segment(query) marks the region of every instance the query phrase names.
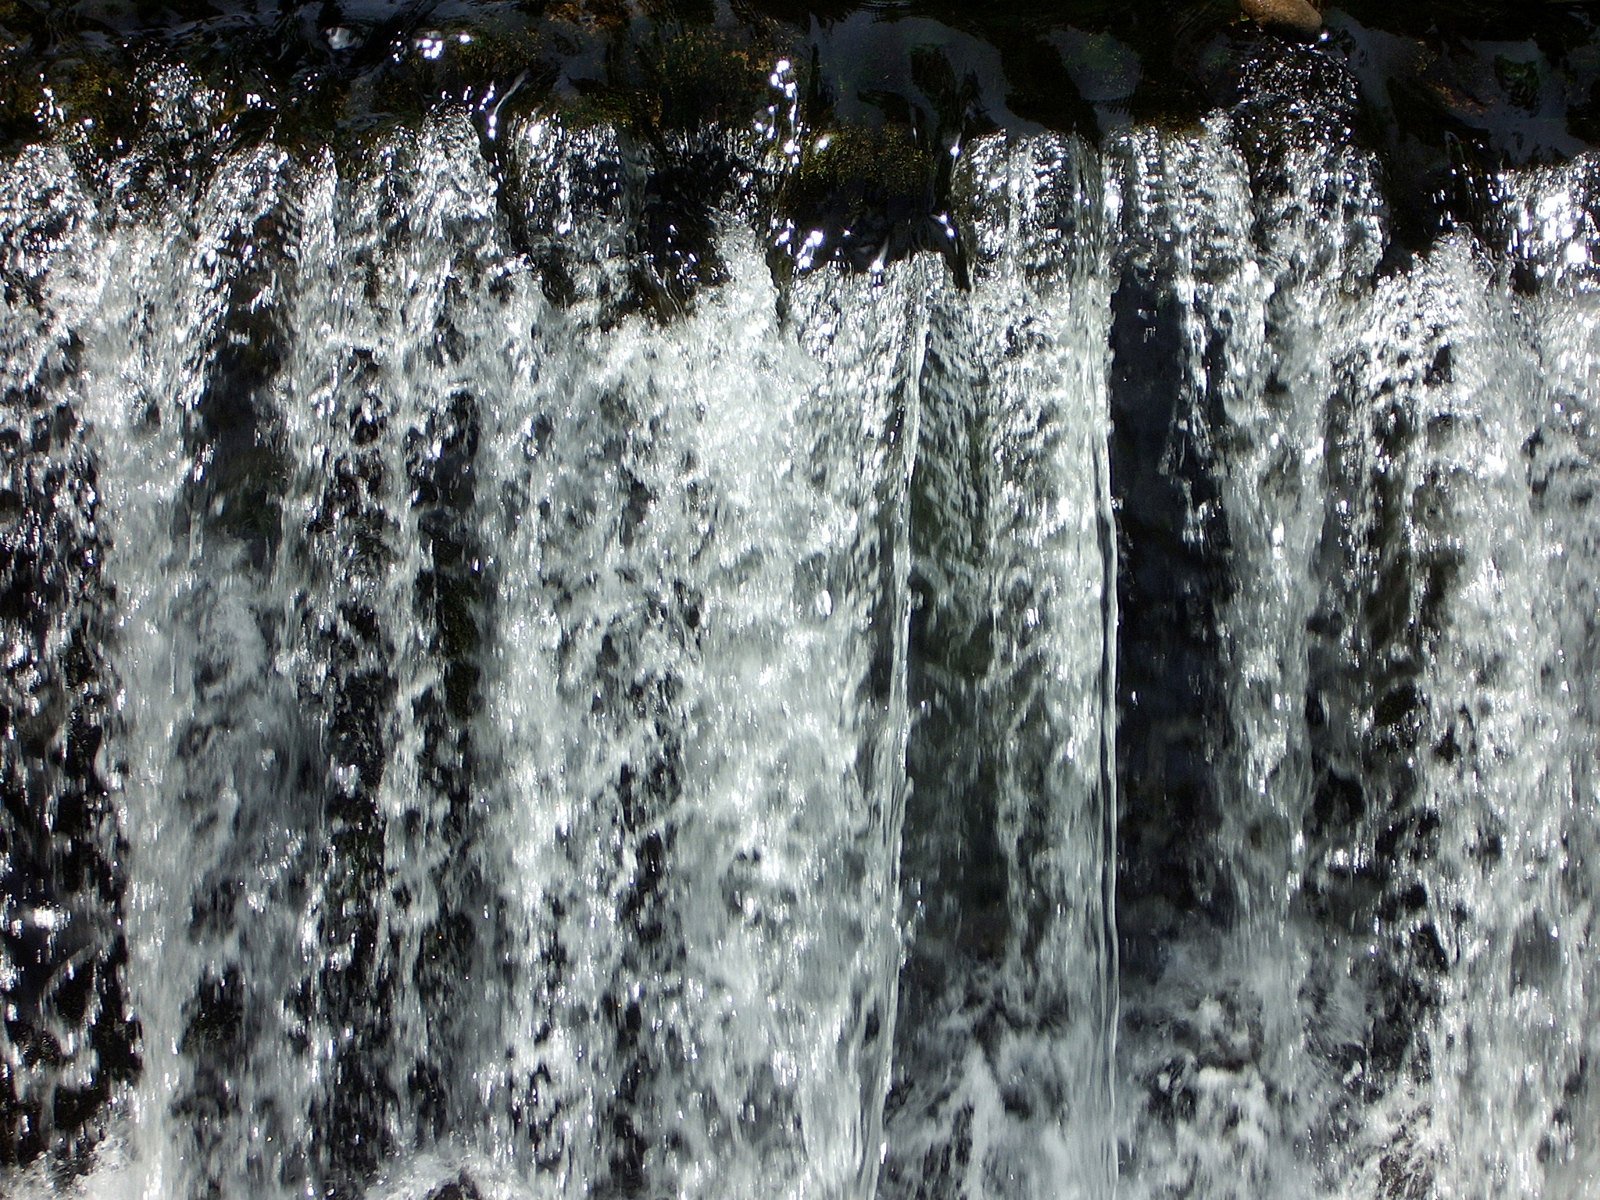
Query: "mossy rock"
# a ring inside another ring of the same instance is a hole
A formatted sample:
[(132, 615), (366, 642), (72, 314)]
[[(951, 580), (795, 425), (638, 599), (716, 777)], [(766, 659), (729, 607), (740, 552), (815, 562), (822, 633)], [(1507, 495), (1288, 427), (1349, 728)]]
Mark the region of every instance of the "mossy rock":
[(141, 83), (136, 77), (131, 64), (109, 54), (66, 59), (47, 64), (39, 73), (41, 132), (64, 132), (97, 159), (104, 160), (120, 156), (136, 141), (148, 118), (148, 108)]
[[(813, 26), (872, 12), (858, 3), (795, 4), (758, 0), (719, 12), (705, 0), (569, 0), (544, 6), (500, 5), (441, 19), (414, 7), (377, 21), (366, 8), (345, 17), (335, 4), (285, 20), (232, 0), (154, 0), (44, 11), (31, 0), (0, 0), (0, 143), (9, 146), (68, 132), (89, 159), (121, 157), (148, 127), (140, 81), (159, 65), (184, 69), (221, 103), (212, 123), (231, 146), (267, 135), (296, 149), (423, 118), (443, 103), (467, 103), (487, 134), (491, 111), (501, 119), (534, 105), (559, 107), (572, 124), (607, 123), (656, 144), (709, 127), (747, 129), (775, 98), (767, 73), (780, 57), (808, 66)], [(912, 96), (874, 85), (878, 63), (857, 62), (823, 37), (818, 73), (880, 109), (889, 126), (912, 126), (931, 150), (1020, 118), (1057, 131), (1093, 134), (1104, 120), (1151, 122), (1182, 129), (1213, 106), (1230, 104), (1241, 58), (1280, 38), (1245, 17), (1268, 0), (1188, 0), (1170, 5), (1025, 0), (999, 9), (941, 0), (918, 0), (872, 16), (886, 26), (911, 17), (943, 23), (959, 42), (970, 37), (993, 49), (998, 77), (975, 89), (971, 62), (909, 36), (889, 74), (913, 80)], [(1592, 140), (1600, 125), (1593, 60), (1600, 51), (1600, 26), (1590, 6), (1570, 3), (1511, 4), (1488, 0), (1427, 0), (1405, 6), (1348, 0), (1318, 5), (1327, 26), (1319, 52), (1346, 58), (1352, 17), (1363, 28), (1415, 39), (1424, 60), (1473, 60), (1527, 120), (1553, 95), (1564, 102), (1573, 136)], [(1439, 140), (1415, 106), (1390, 104), (1387, 93), (1406, 86), (1404, 62), (1382, 67), (1392, 79), (1364, 80), (1380, 144), (1393, 151), (1398, 126), (1427, 146)], [(833, 125), (829, 100), (802, 81), (804, 119), (816, 129)], [(1072, 82), (1087, 71), (1093, 85), (1111, 74), (1127, 83), (1110, 107)], [(1539, 46), (1544, 63), (1472, 42), (1471, 38), (1531, 41)], [(346, 28), (353, 40), (336, 47), (329, 30)], [(1005, 111), (984, 110), (1001, 95)], [(876, 188), (892, 200), (895, 182)]]
[(529, 26), (482, 28), (460, 24), (438, 29), (420, 29), (407, 36), (430, 51), (407, 55), (397, 62), (389, 57), (366, 72), (358, 72), (345, 85), (333, 80), (331, 90), (340, 98), (338, 120), (342, 124), (377, 125), (418, 119), (445, 102), (469, 105), (486, 131), (491, 113), (498, 124), (546, 96), (557, 71), (555, 64), (574, 49), (557, 41), (547, 29)]
[(42, 116), (46, 100), (43, 73), (30, 65), (18, 50), (0, 51), (0, 153), (12, 153), (20, 146), (37, 140), (44, 134), (45, 126)]
[(817, 134), (803, 150), (798, 165), (779, 193), (775, 222), (790, 232), (786, 243), (801, 269), (826, 261), (840, 261), (859, 269), (901, 258), (917, 248), (937, 248), (941, 191), (941, 167), (932, 148), (920, 142), (906, 125), (845, 126)]
[(771, 58), (754, 46), (742, 44), (711, 29), (686, 28), (659, 42), (641, 57), (641, 82), (654, 89), (659, 123), (664, 130), (693, 130), (707, 124), (742, 126), (750, 122), (767, 100)]

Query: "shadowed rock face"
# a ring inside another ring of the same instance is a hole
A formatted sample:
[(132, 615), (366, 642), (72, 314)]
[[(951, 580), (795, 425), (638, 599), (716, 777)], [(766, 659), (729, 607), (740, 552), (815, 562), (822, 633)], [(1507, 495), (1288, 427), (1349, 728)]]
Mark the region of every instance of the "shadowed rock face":
[(1206, 110), (1242, 39), (1321, 36), (1324, 51), (1358, 69), (1374, 128), (1394, 149), (1409, 139), (1440, 146), (1440, 120), (1479, 126), (1483, 119), (1523, 134), (1491, 147), (1496, 159), (1568, 154), (1537, 130), (1565, 129), (1581, 143), (1593, 141), (1600, 116), (1595, 15), (1586, 4), (1353, 0), (1316, 6), (1308, 0), (1197, 0), (1161, 5), (1027, 1), (1001, 6), (913, 0), (891, 6), (754, 2), (714, 16), (713, 6), (681, 0), (590, 0), (542, 5), (496, 0), (402, 7), (359, 2), (279, 5), (267, 13), (243, 2), (46, 6), (36, 0), (12, 0), (0, 8), (0, 138), (24, 141), (60, 124), (95, 117), (91, 140), (110, 146), (139, 115), (129, 83), (156, 56), (174, 56), (239, 97), (235, 134), (258, 137), (279, 113), (278, 136), (317, 137), (422, 110), (446, 96), (496, 110), (543, 100), (645, 128), (746, 120), (762, 106), (767, 74), (780, 57), (793, 61), (814, 129), (831, 123), (822, 116), (905, 124), (930, 142), (1033, 121), (1062, 132), (1132, 118), (1184, 122)]
[[(499, 172), (513, 172), (496, 130), (535, 107), (616, 128), (649, 181), (643, 232), (658, 268), (637, 281), (638, 305), (670, 313), (719, 273), (705, 209), (690, 181), (706, 179), (705, 198), (753, 187), (769, 203), (774, 223), (825, 232), (810, 261), (843, 261), (858, 269), (935, 248), (963, 270), (960, 237), (950, 239), (949, 150), (986, 131), (1043, 128), (1099, 136), (1144, 121), (1177, 128), (1238, 100), (1252, 61), (1288, 40), (1303, 40), (1356, 81), (1358, 140), (1383, 154), (1400, 246), (1419, 249), (1455, 222), (1476, 219), (1500, 166), (1563, 161), (1600, 140), (1600, 22), (1587, 4), (1387, 3), (1359, 0), (1316, 8), (1306, 0), (1197, 0), (1173, 5), (1107, 4), (1104, 0), (983, 6), (924, 0), (894, 5), (749, 3), (723, 13), (689, 2), (457, 3), (401, 9), (370, 3), (289, 4), (265, 13), (241, 3), (51, 7), (18, 0), (0, 6), (0, 146), (64, 136), (90, 177), (109, 187), (113, 163), (159, 187), (196, 170), (186, 154), (262, 140), (350, 152), (376, 129), (454, 103), (468, 109)], [(197, 146), (151, 128), (150, 81), (175, 66), (208, 92), (209, 143)], [(787, 158), (758, 154), (741, 170), (727, 160), (729, 146), (758, 127), (779, 144), (794, 141)]]

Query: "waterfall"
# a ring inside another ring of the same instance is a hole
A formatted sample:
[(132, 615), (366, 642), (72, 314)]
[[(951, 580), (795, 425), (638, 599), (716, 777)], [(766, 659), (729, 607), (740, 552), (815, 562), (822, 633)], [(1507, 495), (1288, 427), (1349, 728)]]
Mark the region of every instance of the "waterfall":
[(959, 143), (945, 164), (951, 208), (866, 255), (775, 221), (773, 196), (806, 153), (785, 63), (765, 126), (640, 136), (605, 113), (451, 104), (309, 148), (282, 130), (243, 138), (221, 98), (177, 67), (147, 76), (148, 140), (110, 160), (67, 138), (29, 142), (0, 162), (0, 721), (0, 1190), (23, 1197), (772, 1197), (919, 1200), (1600, 1196), (1600, 840), (1595, 396), (1600, 393), (1600, 164), (1592, 157), (1497, 175), (1486, 217), (1402, 247), (1382, 157), (1359, 136), (1356, 85), (1299, 50), (1253, 66), (1245, 100), (1182, 127), (1113, 121), (1098, 141), (1025, 126)]

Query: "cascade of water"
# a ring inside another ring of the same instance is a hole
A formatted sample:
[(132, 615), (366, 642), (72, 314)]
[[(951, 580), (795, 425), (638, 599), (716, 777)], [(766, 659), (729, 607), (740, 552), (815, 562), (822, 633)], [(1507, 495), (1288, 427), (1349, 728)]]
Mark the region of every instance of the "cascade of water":
[(473, 770), (484, 602), (475, 506), (482, 427), (505, 382), (504, 351), (521, 314), (509, 282), (494, 193), (471, 127), (457, 116), (380, 144), (327, 194), (329, 244), (304, 246), (300, 357), (293, 363), (292, 386), (299, 395), (288, 437), (308, 482), (296, 511), (296, 616), (304, 643), (301, 692), (323, 728), (323, 807), (328, 842), (303, 914), (303, 938), (318, 954), (296, 986), (310, 1041), (325, 1046), (314, 1070), (312, 1119), (320, 1176), (364, 1178), (398, 1150), (435, 1141), (464, 1117), (457, 1061), (483, 1034), (472, 961), (488, 913), (488, 883), (477, 875), (470, 851), (483, 835)]
[(903, 856), (911, 942), (903, 986), (888, 1178), (889, 1194), (940, 1196), (1110, 1195), (1115, 1173), (1110, 1111), (1110, 1053), (1115, 990), (1109, 894), (1114, 596), (1103, 367), (1106, 303), (1098, 222), (1100, 191), (1093, 153), (1083, 144), (1036, 137), (1013, 146), (994, 138), (969, 148), (962, 183), (976, 212), (973, 295), (935, 298), (922, 377), (924, 418), (910, 517), (917, 590), (911, 684), (919, 715), (911, 746), (912, 801)]
[[(1560, 1024), (1558, 1058), (1570, 1070), (1551, 1115), (1552, 1130), (1538, 1133), (1547, 1196), (1587, 1197), (1600, 1177), (1600, 1145), (1585, 1134), (1600, 1122), (1600, 1092), (1589, 1077), (1590, 1064), (1600, 1061), (1600, 990), (1585, 966), (1595, 955), (1597, 883), (1591, 864), (1600, 861), (1593, 754), (1597, 709), (1595, 663), (1600, 660), (1594, 620), (1600, 544), (1590, 511), (1596, 462), (1594, 397), (1600, 393), (1600, 307), (1593, 285), (1597, 226), (1596, 164), (1591, 161), (1536, 175), (1523, 205), (1506, 207), (1536, 213), (1547, 232), (1544, 245), (1560, 265), (1547, 285), (1521, 305), (1542, 376), (1524, 452), (1529, 458), (1530, 503), (1547, 564), (1534, 614), (1554, 644), (1538, 675), (1548, 709), (1564, 726), (1556, 751), (1570, 776), (1542, 796), (1559, 828), (1542, 830), (1558, 840), (1538, 869), (1556, 877), (1545, 882), (1548, 909), (1533, 919), (1543, 978), (1527, 975), (1513, 958), (1513, 986), (1540, 988), (1533, 1013), (1543, 1007)], [(1502, 1046), (1513, 1059), (1517, 1041)]]
[(615, 149), (552, 125), (521, 134), (543, 157), (520, 170), (529, 194), (561, 198), (536, 221), (559, 237), (583, 227), (585, 249), (563, 267), (579, 301), (537, 314), (532, 363), (498, 409), (484, 485), (498, 595), (485, 730), (502, 780), (494, 823), (510, 858), (500, 863), (512, 981), (535, 983), (505, 1010), (506, 1079), (527, 1149), (516, 1156), (553, 1167), (574, 1193), (601, 1179), (623, 1192), (649, 1186), (690, 1194), (831, 1194), (872, 1189), (895, 964), (893, 863), (904, 743), (903, 653), (904, 491), (915, 420), (900, 397), (909, 285), (879, 290), (828, 274), (776, 292), (746, 231), (731, 232), (720, 247), (734, 279), (664, 330), (643, 314), (616, 314), (618, 219), (628, 188)]
[(141, 1022), (142, 1078), (134, 1093), (131, 1147), (151, 1195), (183, 1191), (189, 1166), (207, 1158), (257, 1157), (260, 1147), (230, 1134), (245, 1110), (258, 1129), (271, 1129), (270, 1074), (251, 1070), (244, 990), (272, 987), (272, 951), (293, 911), (277, 893), (298, 840), (293, 765), (303, 736), (291, 690), (271, 665), (279, 593), (273, 585), (268, 550), (271, 518), (251, 510), (275, 498), (255, 429), (273, 419), (264, 390), (272, 368), (281, 218), (291, 169), (286, 156), (268, 147), (219, 165), (191, 214), (172, 212), (151, 225), (129, 221), (107, 234), (111, 256), (97, 314), (82, 327), (89, 389), (84, 406), (100, 455), (116, 465), (104, 478), (118, 515), (105, 570), (119, 627), (110, 647), (119, 683), (121, 729), (108, 755), (121, 798), (121, 824), (129, 840), (127, 917), (131, 1003)]
[[(80, 147), (26, 149), (0, 169), (3, 741), (2, 1163), (41, 1160), (17, 1184), (48, 1195), (57, 1169), (100, 1196), (636, 1197), (1592, 1196), (1597, 1170), (1595, 902), (1593, 400), (1600, 373), (1594, 164), (1507, 176), (1478, 239), (1458, 230), (1413, 259), (1390, 249), (1376, 163), (1355, 147), (1343, 85), (1262, 69), (1250, 101), (1193, 129), (979, 139), (954, 164), (960, 245), (861, 271), (771, 260), (757, 151), (720, 132), (644, 145), (604, 125), (510, 115), (490, 134), (453, 110), (314, 154), (220, 137), (192, 80), (158, 77), (159, 137), (105, 168)], [(686, 163), (716, 166), (695, 230), (680, 230)], [(70, 1125), (79, 1161), (40, 1155)]]
[[(1153, 707), (1157, 733), (1203, 759), (1179, 769), (1208, 781), (1197, 805), (1179, 818), (1202, 839), (1183, 848), (1193, 907), (1210, 924), (1179, 937), (1170, 958), (1139, 959), (1128, 997), (1130, 1090), (1128, 1144), (1132, 1187), (1198, 1189), (1207, 1195), (1298, 1194), (1317, 1188), (1303, 1158), (1326, 1153), (1327, 1124), (1339, 1090), (1310, 1011), (1331, 958), (1315, 943), (1327, 934), (1301, 921), (1314, 747), (1307, 715), (1311, 668), (1310, 619), (1320, 588), (1317, 550), (1329, 502), (1322, 452), (1334, 360), (1360, 309), (1357, 301), (1382, 253), (1381, 203), (1367, 156), (1327, 137), (1340, 118), (1340, 102), (1291, 75), (1285, 101), (1244, 107), (1194, 137), (1174, 139), (1143, 132), (1128, 141), (1115, 199), (1124, 214), (1124, 281), (1132, 306), (1151, 293), (1175, 311), (1157, 322), (1178, 332), (1171, 350), (1177, 398), (1156, 470), (1185, 489), (1164, 520), (1183, 547), (1182, 607), (1191, 626), (1180, 700), (1128, 690), (1129, 707)], [(1120, 352), (1119, 375), (1134, 385), (1152, 365), (1136, 341)], [(1133, 897), (1129, 934), (1152, 936), (1138, 910), (1147, 898)], [(1148, 323), (1148, 309), (1133, 308), (1130, 325)]]
[[(1124, 627), (1124, 742), (1147, 745), (1147, 756), (1127, 763), (1133, 870), (1125, 874), (1125, 1187), (1153, 1194), (1470, 1194), (1489, 1180), (1509, 1194), (1544, 1194), (1583, 1154), (1568, 1131), (1583, 1085), (1581, 1026), (1592, 990), (1566, 949), (1587, 944), (1588, 882), (1570, 856), (1593, 837), (1587, 808), (1574, 792), (1567, 653), (1555, 648), (1562, 601), (1548, 606), (1549, 551), (1533, 514), (1525, 448), (1543, 421), (1535, 345), (1515, 304), (1485, 299), (1496, 285), (1457, 243), (1372, 285), (1384, 245), (1372, 167), (1320, 128), (1298, 136), (1280, 108), (1266, 126), (1246, 107), (1197, 137), (1132, 136), (1117, 192), (1128, 259), (1113, 310), (1127, 325), (1112, 377), (1131, 397), (1123, 462), (1131, 576), (1124, 614), (1166, 603), (1189, 623), (1174, 635)], [(1547, 211), (1526, 274), (1585, 265), (1581, 216), (1537, 198)], [(1159, 683), (1162, 655), (1179, 667), (1188, 703), (1143, 693)], [(1152, 373), (1178, 397), (1163, 425), (1141, 429), (1160, 408), (1142, 380)], [(1150, 818), (1179, 813), (1190, 839), (1163, 843)], [(1143, 572), (1165, 559), (1172, 596), (1146, 588)], [(1519, 647), (1516, 669), (1485, 633), (1489, 628)], [(1155, 896), (1133, 889), (1144, 870)]]
[(26, 1161), (50, 1145), (57, 1128), (95, 1111), (137, 1069), (130, 1052), (137, 1033), (125, 1005), (119, 921), (125, 886), (119, 833), (97, 756), (116, 711), (100, 600), (105, 549), (97, 462), (83, 424), (80, 325), (94, 307), (106, 263), (94, 204), (61, 151), (36, 147), (21, 153), (0, 184), (0, 480), (0, 633), (5, 651), (0, 700), (4, 734), (0, 741), (0, 980), (4, 1019), (0, 1034), (0, 1162)]
[[(1290, 1188), (1291, 1173), (1275, 1158), (1286, 1146), (1282, 1107), (1267, 1095), (1287, 1082), (1274, 1076), (1300, 1031), (1281, 1027), (1293, 1014), (1295, 961), (1285, 921), (1299, 804), (1295, 740), (1303, 703), (1295, 692), (1303, 619), (1295, 616), (1305, 555), (1305, 512), (1316, 498), (1294, 485), (1314, 460), (1316, 399), (1285, 388), (1267, 393), (1266, 311), (1273, 284), (1257, 254), (1250, 174), (1229, 122), (1218, 119), (1195, 137), (1140, 131), (1122, 143), (1113, 194), (1121, 219), (1119, 292), (1114, 386), (1142, 411), (1128, 422), (1119, 491), (1128, 509), (1151, 509), (1144, 473), (1153, 472), (1171, 492), (1130, 548), (1129, 616), (1173, 603), (1172, 628), (1152, 635), (1188, 641), (1165, 672), (1126, 683), (1123, 703), (1151, 725), (1132, 741), (1167, 760), (1132, 765), (1123, 823), (1134, 822), (1129, 849), (1152, 875), (1177, 868), (1189, 896), (1162, 894), (1172, 880), (1127, 898), (1124, 930), (1160, 940), (1159, 958), (1130, 945), (1123, 1055), (1129, 1077), (1123, 1119), (1128, 1186), (1156, 1195), (1187, 1191), (1240, 1197)], [(1170, 602), (1142, 592), (1143, 572), (1177, 575), (1178, 593)], [(1170, 806), (1172, 824), (1155, 832), (1173, 843), (1151, 843), (1143, 833), (1155, 806)], [(1162, 425), (1139, 429), (1158, 410), (1145, 389), (1159, 390), (1170, 414)], [(1122, 658), (1162, 659), (1142, 646), (1123, 645)], [(1178, 791), (1186, 776), (1204, 789), (1190, 798)], [(1126, 637), (1152, 637), (1151, 630), (1130, 627)], [(1260, 495), (1262, 483), (1283, 497)]]
[[(1386, 529), (1365, 535), (1386, 545), (1372, 557), (1371, 623), (1397, 678), (1372, 700), (1370, 724), (1404, 751), (1404, 771), (1359, 857), (1393, 862), (1381, 911), (1403, 942), (1391, 955), (1413, 1006), (1423, 1010), (1403, 1055), (1403, 1081), (1383, 1108), (1388, 1144), (1373, 1169), (1381, 1176), (1443, 1195), (1471, 1195), (1488, 1179), (1508, 1195), (1584, 1194), (1583, 1185), (1558, 1183), (1583, 1148), (1570, 1123), (1585, 1087), (1582, 1063), (1593, 987), (1580, 966), (1589, 942), (1592, 883), (1580, 860), (1595, 835), (1577, 746), (1588, 739), (1574, 676), (1587, 677), (1592, 651), (1572, 631), (1569, 604), (1588, 590), (1584, 559), (1566, 548), (1585, 541), (1570, 490), (1549, 484), (1571, 470), (1577, 429), (1564, 387), (1545, 384), (1529, 322), (1569, 317), (1579, 298), (1549, 293), (1528, 313), (1493, 288), (1484, 263), (1464, 240), (1454, 240), (1378, 290), (1358, 355), (1355, 391), (1375, 416), (1365, 457), (1386, 494)], [(1580, 369), (1592, 347), (1565, 347), (1564, 370)]]

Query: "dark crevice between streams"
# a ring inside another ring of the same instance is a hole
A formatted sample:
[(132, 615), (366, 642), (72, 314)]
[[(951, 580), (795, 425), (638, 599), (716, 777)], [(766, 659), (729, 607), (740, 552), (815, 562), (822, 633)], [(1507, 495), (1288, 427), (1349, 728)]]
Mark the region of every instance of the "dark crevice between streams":
[[(1160, 947), (1188, 916), (1224, 923), (1230, 916), (1231, 898), (1212, 870), (1206, 835), (1218, 824), (1221, 798), (1207, 761), (1220, 734), (1205, 714), (1217, 713), (1220, 702), (1216, 607), (1225, 596), (1226, 530), (1221, 526), (1214, 469), (1194, 440), (1192, 418), (1214, 425), (1217, 414), (1205, 412), (1205, 397), (1188, 394), (1178, 346), (1179, 303), (1148, 265), (1125, 265), (1112, 299), (1112, 493), (1118, 508), (1118, 613), (1143, 617), (1120, 625), (1118, 650), (1119, 742), (1119, 922), (1122, 970), (1133, 977), (1160, 971)], [(1214, 514), (1197, 529), (1191, 524), (1195, 513)]]
[(964, 1046), (947, 1028), (970, 1007), (979, 1026), (997, 1021), (984, 979), (999, 969), (1010, 930), (1008, 865), (997, 838), (996, 749), (982, 727), (994, 624), (982, 587), (985, 494), (981, 466), (982, 431), (976, 370), (968, 361), (956, 312), (938, 314), (953, 327), (929, 338), (919, 390), (926, 393), (910, 497), (911, 609), (908, 651), (907, 703), (917, 715), (906, 751), (910, 787), (901, 852), (902, 886), (911, 892), (916, 934), (901, 973), (895, 1063), (898, 1084), (889, 1097), (887, 1119), (950, 1121), (951, 1140), (930, 1146), (918, 1161), (887, 1160), (884, 1185), (890, 1195), (946, 1196), (968, 1169), (973, 1146), (962, 1130), (972, 1119), (956, 1089)]

